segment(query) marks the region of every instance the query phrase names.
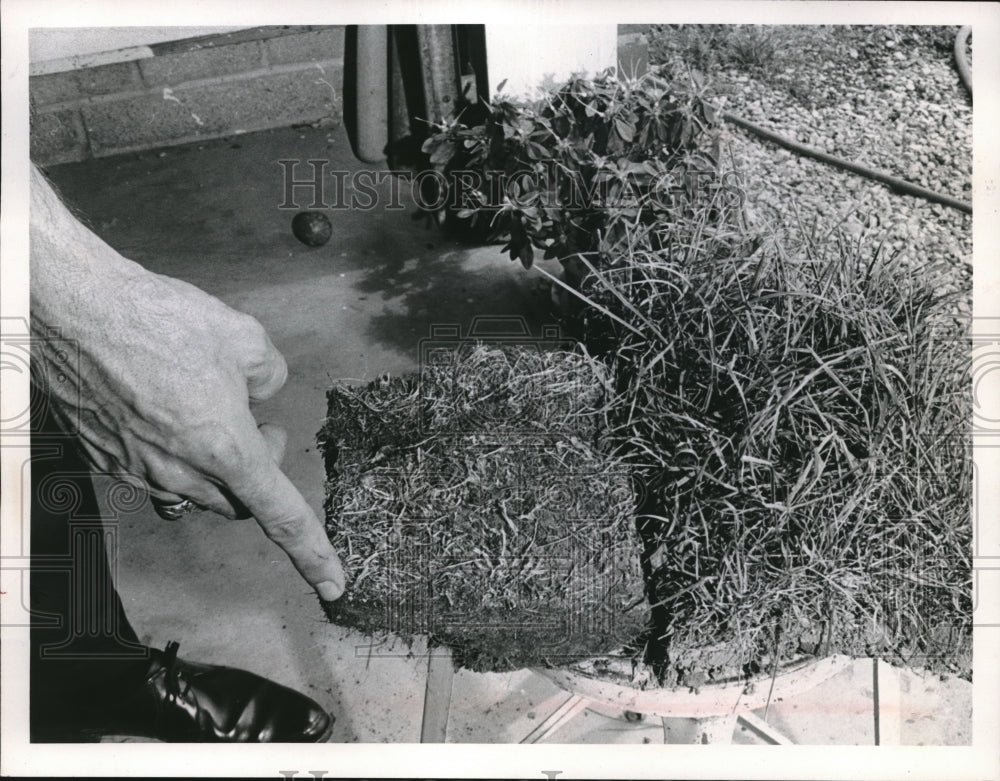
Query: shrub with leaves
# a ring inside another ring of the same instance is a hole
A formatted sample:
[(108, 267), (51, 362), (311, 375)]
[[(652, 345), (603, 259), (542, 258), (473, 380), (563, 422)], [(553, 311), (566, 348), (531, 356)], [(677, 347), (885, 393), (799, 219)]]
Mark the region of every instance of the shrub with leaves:
[(424, 151), (449, 188), (448, 193), (437, 193), (451, 222), (462, 222), (480, 237), (506, 235), (509, 256), (531, 267), (537, 249), (546, 258), (568, 259), (578, 254), (604, 259), (635, 243), (637, 232), (654, 241), (697, 189), (715, 191), (725, 186), (718, 173), (718, 150), (715, 145), (718, 117), (697, 74), (674, 80), (664, 71), (656, 69), (637, 78), (617, 77), (612, 69), (592, 79), (574, 78), (534, 103), (523, 103), (500, 97), (438, 127), (424, 144)]

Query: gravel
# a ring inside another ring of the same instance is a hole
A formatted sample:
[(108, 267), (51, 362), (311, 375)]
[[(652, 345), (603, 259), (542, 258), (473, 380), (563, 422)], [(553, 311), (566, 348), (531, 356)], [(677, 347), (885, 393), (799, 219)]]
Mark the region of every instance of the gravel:
[[(665, 63), (678, 75), (695, 66), (706, 70), (710, 89), (723, 109), (791, 138), (971, 203), (972, 197), (972, 104), (952, 60), (956, 27), (731, 27), (699, 26), (656, 26), (650, 33), (651, 61)], [(840, 226), (848, 236), (885, 242), (916, 270), (930, 266), (946, 267), (955, 288), (964, 294), (957, 310), (965, 316), (971, 312), (972, 216), (952, 208), (893, 192), (887, 186), (788, 151), (730, 124), (723, 129), (723, 148), (728, 147), (738, 168), (744, 172), (750, 218), (759, 227), (772, 226), (779, 234), (797, 230), (798, 221), (825, 231)]]

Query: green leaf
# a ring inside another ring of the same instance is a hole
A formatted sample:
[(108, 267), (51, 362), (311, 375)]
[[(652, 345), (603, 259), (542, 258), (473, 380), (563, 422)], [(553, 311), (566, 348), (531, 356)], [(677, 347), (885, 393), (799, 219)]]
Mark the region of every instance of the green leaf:
[(533, 263), (533, 248), (529, 240), (522, 247), (519, 256), (522, 264), (525, 269), (530, 269)]
[(542, 160), (551, 158), (553, 156), (546, 147), (534, 141), (529, 140), (526, 145), (528, 157), (534, 160)]
[(632, 124), (620, 118), (615, 118), (614, 123), (615, 129), (622, 140), (628, 143), (633, 140), (635, 127)]

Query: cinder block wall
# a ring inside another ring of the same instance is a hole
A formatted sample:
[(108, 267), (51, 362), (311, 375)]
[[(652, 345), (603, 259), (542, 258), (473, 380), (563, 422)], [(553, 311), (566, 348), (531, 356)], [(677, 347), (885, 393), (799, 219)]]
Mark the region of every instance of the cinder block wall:
[(34, 161), (46, 165), (184, 143), (238, 133), (322, 120), (340, 124), (343, 115), (341, 97), (344, 43), (343, 26), (323, 27), (267, 27), (152, 45), (152, 55), (141, 59), (29, 77), (32, 108), (31, 151)]

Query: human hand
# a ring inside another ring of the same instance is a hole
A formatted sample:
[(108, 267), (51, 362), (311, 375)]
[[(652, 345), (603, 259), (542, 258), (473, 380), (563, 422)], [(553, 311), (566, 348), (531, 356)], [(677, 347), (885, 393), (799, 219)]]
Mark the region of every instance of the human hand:
[[(42, 176), (33, 168), (31, 208), (31, 313), (33, 332), (43, 335), (55, 328), (62, 340), (70, 340), (78, 347), (78, 366), (59, 365), (65, 381), (48, 385), (49, 396), (59, 416), (73, 415), (86, 456), (101, 471), (132, 474), (144, 480), (152, 496), (170, 504), (186, 499), (232, 518), (245, 508), (256, 519), (268, 537), (284, 549), (300, 573), (325, 601), (339, 598), (345, 586), (345, 574), (316, 514), (278, 466), (284, 451), (285, 433), (275, 426), (257, 426), (248, 402), (266, 399), (279, 390), (287, 376), (287, 366), (259, 323), (188, 283), (152, 273), (125, 259), (77, 221), (63, 206)], [(59, 361), (57, 340), (33, 339), (33, 359), (54, 366)]]

